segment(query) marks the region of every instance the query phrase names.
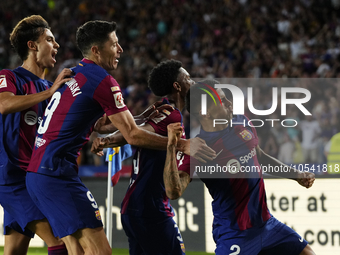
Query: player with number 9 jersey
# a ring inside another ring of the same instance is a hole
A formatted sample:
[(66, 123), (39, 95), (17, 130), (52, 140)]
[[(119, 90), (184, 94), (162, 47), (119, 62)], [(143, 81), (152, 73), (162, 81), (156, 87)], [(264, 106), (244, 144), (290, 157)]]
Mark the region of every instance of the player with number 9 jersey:
[[(26, 180), (29, 193), (33, 199), (48, 219), (56, 236), (63, 237), (73, 233), (78, 229), (88, 227), (93, 228), (102, 226), (99, 210), (89, 190), (83, 185), (78, 176), (77, 158), (82, 147), (87, 141), (93, 125), (105, 112), (109, 116), (127, 110), (123, 100), (120, 88), (115, 79), (105, 70), (89, 60), (83, 59), (73, 70), (76, 76), (55, 92), (46, 109), (38, 130), (33, 153)], [(52, 199), (57, 207), (52, 206), (48, 201)]]
[(47, 107), (37, 133), (32, 159), (28, 171), (40, 173), (45, 175), (56, 176), (78, 176), (77, 158), (80, 150), (86, 142), (94, 124), (105, 112), (108, 116), (122, 111), (126, 111), (127, 107), (125, 106), (119, 85), (114, 78), (103, 69), (87, 59), (83, 59), (76, 67), (71, 69), (75, 72), (74, 78), (55, 92)]

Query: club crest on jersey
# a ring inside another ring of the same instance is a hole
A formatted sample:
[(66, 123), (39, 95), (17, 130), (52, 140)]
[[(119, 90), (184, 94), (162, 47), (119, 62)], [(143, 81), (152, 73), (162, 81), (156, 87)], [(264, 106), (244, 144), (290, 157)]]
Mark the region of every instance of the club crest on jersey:
[(0, 75), (0, 88), (4, 88), (7, 87), (6, 76), (4, 75)]
[(119, 92), (114, 94), (113, 94), (115, 102), (115, 104), (117, 108), (121, 108), (125, 107), (124, 100), (121, 92)]
[(100, 212), (101, 211), (97, 210), (95, 212), (97, 220), (101, 220), (101, 217)]
[(242, 137), (244, 140), (250, 140), (252, 138), (252, 134), (248, 131), (247, 130), (243, 130), (243, 131), (239, 133)]

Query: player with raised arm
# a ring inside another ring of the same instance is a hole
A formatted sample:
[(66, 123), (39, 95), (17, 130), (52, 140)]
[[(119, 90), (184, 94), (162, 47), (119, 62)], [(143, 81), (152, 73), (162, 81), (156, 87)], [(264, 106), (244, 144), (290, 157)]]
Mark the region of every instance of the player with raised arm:
[(49, 99), (59, 86), (71, 78), (64, 78), (72, 74), (71, 69), (64, 69), (59, 75), (54, 83), (45, 80), (45, 69), (54, 67), (55, 59), (59, 46), (54, 37), (47, 22), (40, 15), (33, 15), (20, 20), (10, 35), (10, 41), (13, 47), (23, 62), (22, 66), (12, 70), (5, 69), (0, 71), (0, 141), (0, 203), (4, 209), (4, 227), (5, 239), (4, 254), (9, 255), (15, 255), (26, 254), (30, 240), (35, 233), (45, 241), (48, 247), (48, 254), (67, 254), (66, 248), (62, 241), (53, 236), (50, 226), (45, 217), (31, 199), (27, 191), (25, 181), (26, 173), (33, 149), (35, 136), (39, 122), (48, 103)]
[[(131, 181), (121, 206), (121, 216), (122, 224), (129, 241), (129, 250), (130, 254), (185, 254), (184, 244), (180, 233), (176, 223), (173, 219), (174, 213), (165, 192), (163, 180), (163, 172), (161, 171), (164, 167), (166, 151), (155, 150), (136, 147), (133, 159), (133, 169), (131, 175)], [(153, 68), (149, 76), (149, 86), (152, 92), (157, 96), (165, 97), (162, 103), (172, 105), (175, 110), (171, 112), (164, 110), (156, 116), (145, 123), (142, 128), (161, 135), (167, 136), (167, 126), (171, 123), (178, 122), (182, 123), (183, 118), (181, 113), (184, 108), (184, 102), (185, 96), (190, 87), (194, 82), (190, 79), (190, 75), (182, 66), (181, 62), (174, 60), (168, 60), (162, 62)], [(180, 161), (183, 156), (183, 152), (177, 153)], [(185, 138), (184, 133), (181, 138)]]
[[(108, 72), (117, 68), (120, 55), (123, 51), (118, 41), (115, 22), (97, 21), (89, 21), (78, 28), (76, 36), (77, 45), (85, 58), (76, 67), (72, 69), (75, 74), (71, 80), (55, 92), (46, 110), (42, 121), (39, 127), (34, 150), (26, 179), (27, 188), (32, 198), (50, 222), (54, 234), (63, 240), (68, 250), (73, 254), (95, 254), (106, 255), (111, 254), (111, 249), (105, 235), (97, 203), (91, 193), (84, 185), (79, 178), (77, 160), (79, 151), (88, 139), (88, 135), (98, 118), (105, 113), (113, 124), (120, 130), (127, 141), (133, 145), (157, 149), (166, 149), (167, 138), (141, 129), (136, 125), (131, 114), (125, 105), (119, 85), (116, 81)], [(190, 141), (183, 140), (177, 148), (190, 153)], [(78, 240), (81, 247), (73, 245), (73, 240)]]
[[(219, 82), (211, 80), (205, 80), (191, 87), (186, 97), (186, 106), (192, 117), (197, 117), (201, 125), (201, 130), (198, 136), (205, 140), (217, 153), (214, 165), (231, 167), (225, 171), (212, 177), (200, 172), (196, 172), (208, 189), (213, 199), (212, 205), (214, 218), (213, 223), (213, 237), (216, 244), (215, 254), (265, 255), (270, 254), (311, 255), (315, 254), (305, 240), (293, 230), (272, 216), (267, 207), (264, 185), (260, 164), (265, 165), (280, 166), (284, 164), (263, 152), (258, 144), (258, 139), (255, 128), (243, 123), (248, 123), (247, 118), (243, 115), (232, 116), (232, 105), (221, 89), (216, 89), (218, 96), (221, 100), (221, 104), (215, 104), (211, 98), (207, 96), (207, 111), (205, 115), (201, 114), (201, 104), (200, 99), (205, 90), (212, 87)], [(187, 160), (178, 167), (174, 160), (176, 151), (174, 147), (180, 135), (180, 129), (176, 123), (168, 126), (169, 137), (166, 162), (164, 170), (164, 179), (167, 195), (176, 198), (182, 195), (182, 191), (189, 183), (188, 178), (183, 178), (179, 175), (179, 171), (186, 171), (191, 167)], [(289, 167), (290, 172), (288, 176), (295, 180), (302, 186), (307, 188), (311, 187), (315, 179), (313, 173), (304, 173)], [(213, 126), (213, 119), (227, 119), (229, 123)], [(247, 174), (241, 170), (247, 167), (252, 167), (261, 171)], [(191, 160), (192, 171), (199, 163)], [(239, 160), (243, 155), (250, 155), (246, 161)], [(234, 125), (228, 125), (232, 119)], [(217, 101), (217, 96), (211, 93)]]

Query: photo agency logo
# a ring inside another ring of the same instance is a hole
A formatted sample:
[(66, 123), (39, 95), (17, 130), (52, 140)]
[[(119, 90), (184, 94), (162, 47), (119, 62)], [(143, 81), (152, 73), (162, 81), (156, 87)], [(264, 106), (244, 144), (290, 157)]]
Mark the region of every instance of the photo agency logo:
[[(243, 91), (235, 85), (229, 84), (215, 84), (213, 88), (207, 84), (198, 82), (201, 86), (199, 89), (205, 92), (201, 94), (201, 115), (207, 115), (207, 98), (208, 96), (213, 100), (214, 104), (223, 106), (222, 101), (216, 89), (228, 90), (231, 94), (232, 98), (232, 111), (233, 115), (245, 115), (245, 101), (247, 104), (248, 109), (253, 115), (260, 116), (269, 116), (277, 110), (278, 106), (278, 99), (280, 96), (281, 108), (280, 116), (287, 116), (287, 109), (288, 105), (293, 105), (302, 112), (305, 116), (312, 115), (306, 108), (304, 105), (311, 99), (311, 94), (308, 89), (295, 87), (272, 87), (272, 106), (268, 109), (256, 109), (254, 105), (253, 87), (248, 87), (246, 101)], [(236, 124), (243, 124), (243, 126), (262, 127), (267, 121), (273, 128), (275, 123), (280, 123), (282, 127), (296, 127), (298, 123), (297, 119), (289, 118), (280, 119), (268, 118), (249, 119), (247, 124), (245, 119), (243, 123), (235, 122), (231, 119), (215, 118), (217, 119), (213, 119), (213, 127), (220, 125), (229, 124), (232, 126)], [(299, 95), (292, 98), (288, 96), (293, 93)]]

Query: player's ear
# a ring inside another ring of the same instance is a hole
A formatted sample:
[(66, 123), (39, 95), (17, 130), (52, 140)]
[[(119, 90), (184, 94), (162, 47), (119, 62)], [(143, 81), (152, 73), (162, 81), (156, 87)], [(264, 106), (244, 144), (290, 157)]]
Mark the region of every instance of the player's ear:
[(100, 55), (100, 52), (98, 46), (94, 45), (91, 47), (91, 51), (93, 55), (98, 56)]
[(180, 92), (181, 90), (181, 86), (177, 81), (173, 83), (173, 87), (176, 91)]
[(27, 45), (30, 50), (32, 50), (36, 51), (37, 50), (37, 46), (35, 42), (33, 41), (29, 41), (28, 40)]

